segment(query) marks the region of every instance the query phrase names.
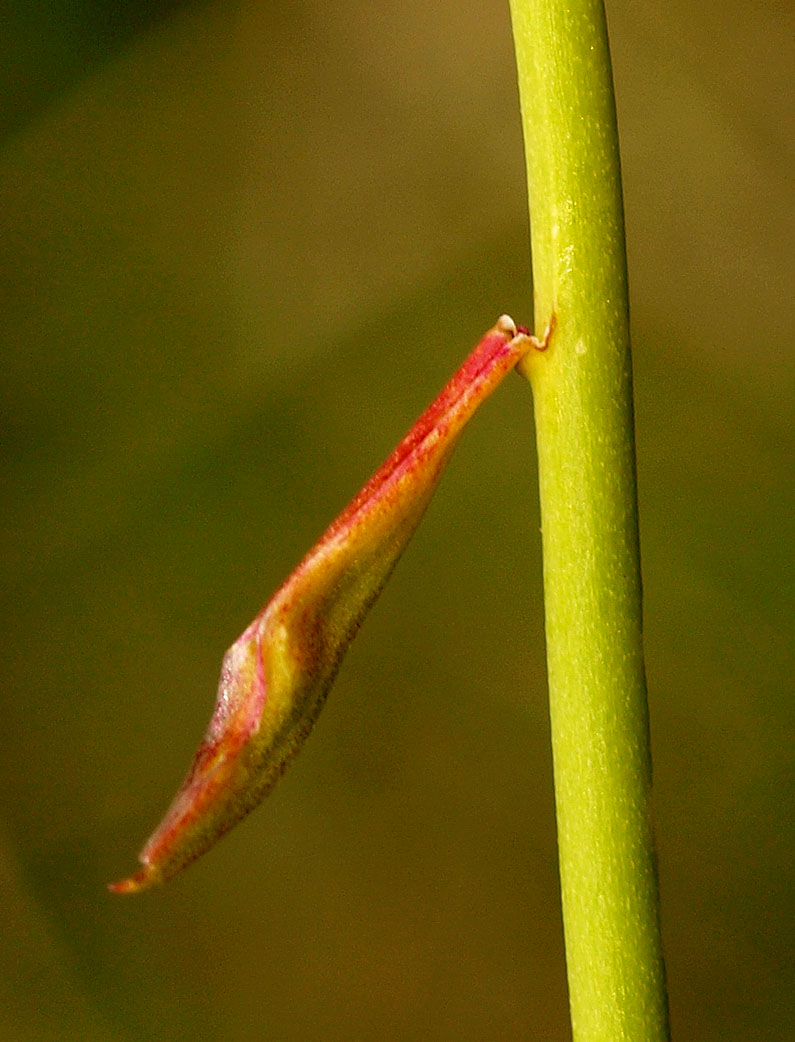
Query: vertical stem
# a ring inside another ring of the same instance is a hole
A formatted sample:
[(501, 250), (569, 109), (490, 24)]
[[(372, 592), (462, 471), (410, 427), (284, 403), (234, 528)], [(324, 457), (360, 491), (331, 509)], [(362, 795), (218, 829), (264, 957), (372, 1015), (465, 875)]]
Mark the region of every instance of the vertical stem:
[(548, 351), (529, 355), (523, 366), (534, 391), (542, 520), (547, 647), (562, 899), (573, 1035), (575, 1042), (660, 1042), (669, 1036), (650, 807), (651, 770), (642, 639), (641, 598), (626, 267), (618, 146), (608, 42), (602, 0), (511, 0), (529, 183), (536, 326), (541, 332), (554, 314), (557, 322)]

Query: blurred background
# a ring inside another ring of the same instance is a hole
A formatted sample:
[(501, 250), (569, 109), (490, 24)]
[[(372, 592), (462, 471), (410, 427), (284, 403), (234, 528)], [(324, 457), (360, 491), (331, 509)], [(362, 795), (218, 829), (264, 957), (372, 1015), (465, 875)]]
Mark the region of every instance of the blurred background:
[[(104, 884), (134, 869), (136, 852), (174, 794), (209, 718), (222, 654), (318, 535), (362, 484), (501, 311), (532, 321), (523, 156), (507, 2), (160, 2), (65, 1), (5, 6), (0, 187), (2, 235), (3, 681), (0, 998), (3, 1040), (298, 1042), (569, 1039), (544, 672), (540, 552), (530, 387), (511, 377), (467, 431), (424, 523), (350, 653), (312, 739), (271, 798), (207, 856), (165, 889), (132, 900), (109, 896)], [(791, 3), (642, 5), (608, 2), (622, 143), (631, 280), (647, 644), (664, 933), (675, 1039), (794, 1039), (792, 777), (795, 567), (794, 141), (791, 71), (795, 20)]]

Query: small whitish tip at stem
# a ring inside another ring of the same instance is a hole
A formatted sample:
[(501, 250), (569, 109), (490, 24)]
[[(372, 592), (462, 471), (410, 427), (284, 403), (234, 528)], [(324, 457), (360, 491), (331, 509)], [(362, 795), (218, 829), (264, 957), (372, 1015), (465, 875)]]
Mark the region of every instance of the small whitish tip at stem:
[(505, 314), (501, 315), (497, 321), (494, 328), (503, 334), (511, 340), (522, 337), (522, 342), (526, 342), (526, 350), (533, 348), (539, 351), (545, 351), (548, 347), (556, 325), (556, 316), (553, 312), (547, 325), (543, 339), (538, 338), (530, 332), (528, 327), (521, 325), (517, 326), (509, 315)]
[(512, 318), (508, 314), (503, 314), (498, 319), (495, 325), (496, 329), (504, 334), (511, 339), (517, 335), (517, 328)]

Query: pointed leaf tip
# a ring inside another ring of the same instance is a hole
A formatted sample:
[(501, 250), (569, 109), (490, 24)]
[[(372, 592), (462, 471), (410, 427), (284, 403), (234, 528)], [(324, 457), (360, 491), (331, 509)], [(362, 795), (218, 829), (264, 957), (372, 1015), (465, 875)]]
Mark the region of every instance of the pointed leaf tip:
[(112, 893), (125, 895), (137, 893), (151, 888), (161, 881), (158, 872), (148, 865), (144, 865), (138, 872), (127, 878), (107, 885), (107, 889)]
[(207, 850), (270, 791), (311, 730), (334, 679), (342, 657), (418, 525), (463, 428), (479, 406), (527, 352), (533, 339), (519, 334), (512, 318), (503, 314), (385, 462), (329, 528), (224, 657), (214, 714), (191, 768), (168, 811), (139, 856), (143, 867), (131, 877), (109, 885), (110, 892), (131, 895), (166, 881)]

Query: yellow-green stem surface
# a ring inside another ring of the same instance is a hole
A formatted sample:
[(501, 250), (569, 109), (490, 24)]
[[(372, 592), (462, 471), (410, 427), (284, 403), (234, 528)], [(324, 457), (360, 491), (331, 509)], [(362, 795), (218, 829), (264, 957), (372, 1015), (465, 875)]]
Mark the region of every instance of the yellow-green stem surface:
[(528, 357), (524, 369), (533, 387), (538, 444), (543, 543), (547, 649), (562, 901), (574, 1042), (660, 1042), (669, 1036), (650, 807), (651, 770), (642, 635), (640, 571), (626, 268), (617, 131), (605, 17), (601, 0), (511, 0), (529, 184), (536, 328), (541, 332), (554, 314), (557, 323), (549, 350)]

